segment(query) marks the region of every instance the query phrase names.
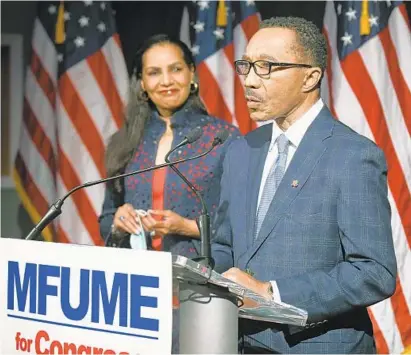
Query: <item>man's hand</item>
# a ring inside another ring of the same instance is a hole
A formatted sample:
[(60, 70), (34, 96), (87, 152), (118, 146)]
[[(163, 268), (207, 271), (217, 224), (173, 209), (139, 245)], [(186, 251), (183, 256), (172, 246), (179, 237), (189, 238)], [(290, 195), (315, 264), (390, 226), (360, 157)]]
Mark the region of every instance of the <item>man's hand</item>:
[(270, 288), (270, 282), (263, 282), (256, 279), (249, 274), (239, 269), (234, 267), (222, 274), (222, 276), (227, 278), (243, 286), (260, 295), (268, 300), (272, 300), (272, 294), (269, 292)]

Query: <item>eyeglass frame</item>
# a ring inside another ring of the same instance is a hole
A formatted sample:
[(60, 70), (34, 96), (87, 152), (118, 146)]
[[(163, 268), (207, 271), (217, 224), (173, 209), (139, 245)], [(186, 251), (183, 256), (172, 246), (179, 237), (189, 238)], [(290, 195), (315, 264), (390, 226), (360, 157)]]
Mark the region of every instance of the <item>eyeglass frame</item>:
[[(256, 75), (261, 76), (269, 75), (272, 71), (273, 66), (274, 67), (298, 67), (311, 68), (314, 66), (307, 64), (293, 63), (277, 62), (273, 62), (265, 60), (259, 60), (252, 62), (249, 61), (244, 59), (242, 59), (234, 61), (235, 70), (238, 75), (248, 75), (250, 72), (252, 67), (253, 68)], [(255, 65), (258, 62), (264, 62), (269, 64), (268, 73), (264, 74), (259, 74), (256, 72)], [(246, 62), (250, 64), (249, 70), (247, 74), (243, 74), (238, 72), (237, 69), (237, 63), (240, 62)]]

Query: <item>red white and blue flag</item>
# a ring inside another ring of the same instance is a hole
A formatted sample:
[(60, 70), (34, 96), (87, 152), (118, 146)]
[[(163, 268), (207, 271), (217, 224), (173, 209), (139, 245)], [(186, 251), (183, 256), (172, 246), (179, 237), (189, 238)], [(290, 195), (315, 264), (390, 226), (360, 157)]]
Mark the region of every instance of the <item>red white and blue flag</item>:
[(180, 37), (190, 46), (196, 62), (200, 86), (200, 95), (207, 109), (210, 114), (223, 119), (237, 126), (244, 135), (255, 127), (255, 123), (250, 120), (245, 98), (243, 85), (240, 78), (235, 71), (233, 62), (244, 54), (248, 41), (258, 29), (260, 17), (253, 1), (200, 1), (192, 2), (186, 9), (183, 18)]
[[(128, 75), (119, 39), (116, 31), (112, 9), (109, 2), (78, 1), (56, 2), (38, 2), (38, 12), (33, 31), (31, 64), (27, 68), (23, 118), (20, 142), (13, 175), (17, 191), (25, 208), (35, 224), (47, 211), (49, 206), (75, 186), (105, 177), (104, 153), (108, 138), (121, 126), (128, 87)], [(46, 240), (83, 244), (102, 245), (98, 223), (104, 196), (104, 184), (77, 191), (65, 201), (62, 214), (42, 233)]]
[[(411, 47), (410, 24), (404, 4), (397, 1), (352, 1), (326, 2), (324, 21), (324, 33), (327, 39), (329, 52), (328, 69), (323, 82), (322, 96), (335, 116), (361, 134), (373, 140), (384, 150), (388, 164), (389, 199), (392, 210), (392, 226), (399, 273), (396, 292), (393, 297), (369, 308), (374, 327), (378, 353), (399, 353), (411, 350), (411, 273), (411, 194)], [(253, 1), (193, 1), (184, 12), (180, 37), (190, 46), (196, 59), (200, 84), (200, 94), (209, 112), (238, 126), (244, 135), (256, 126), (249, 118), (242, 84), (233, 67), (233, 61), (241, 57), (251, 36), (257, 31), (260, 17)]]
[(392, 211), (392, 230), (398, 266), (397, 290), (391, 298), (370, 307), (377, 346), (379, 353), (394, 353), (411, 352), (411, 194), (411, 47), (410, 23), (404, 3), (397, 1), (327, 1), (324, 19), (324, 33), (327, 39), (329, 54), (328, 68), (323, 87), (323, 96), (334, 115), (359, 133), (371, 139), (384, 151), (388, 165), (389, 200)]

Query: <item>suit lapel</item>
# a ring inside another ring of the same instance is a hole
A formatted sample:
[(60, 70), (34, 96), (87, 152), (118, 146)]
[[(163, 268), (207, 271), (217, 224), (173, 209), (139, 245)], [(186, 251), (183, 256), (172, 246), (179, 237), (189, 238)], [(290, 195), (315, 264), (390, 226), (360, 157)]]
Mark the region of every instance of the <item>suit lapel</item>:
[[(328, 109), (324, 108), (317, 117), (307, 131), (292, 159), (271, 203), (256, 240), (248, 250), (247, 260), (250, 260), (274, 228), (278, 222), (286, 213), (289, 206), (303, 187), (317, 163), (326, 150), (326, 146), (322, 141), (330, 136), (334, 122), (329, 113)], [(261, 180), (260, 176), (258, 187)]]

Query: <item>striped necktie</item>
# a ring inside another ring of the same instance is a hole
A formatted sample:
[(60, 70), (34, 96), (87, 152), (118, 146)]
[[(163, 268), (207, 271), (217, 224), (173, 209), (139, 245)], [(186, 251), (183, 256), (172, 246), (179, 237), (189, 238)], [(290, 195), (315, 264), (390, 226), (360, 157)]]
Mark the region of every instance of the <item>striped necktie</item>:
[(278, 148), (278, 155), (276, 160), (272, 166), (269, 174), (265, 183), (258, 208), (254, 231), (254, 239), (256, 239), (260, 230), (262, 224), (272, 200), (277, 189), (283, 177), (285, 170), (286, 166), (289, 143), (289, 141), (285, 135), (281, 134), (276, 140), (276, 144)]

